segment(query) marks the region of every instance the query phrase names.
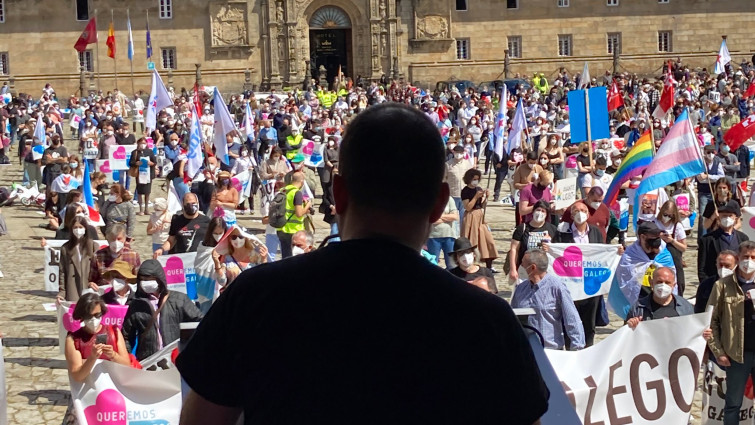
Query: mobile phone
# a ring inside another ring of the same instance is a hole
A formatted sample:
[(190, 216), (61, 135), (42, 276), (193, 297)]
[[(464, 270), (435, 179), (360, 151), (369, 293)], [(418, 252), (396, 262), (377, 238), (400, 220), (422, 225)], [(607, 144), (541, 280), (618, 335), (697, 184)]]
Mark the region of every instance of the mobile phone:
[(107, 344), (107, 335), (105, 334), (98, 334), (96, 337), (96, 344)]

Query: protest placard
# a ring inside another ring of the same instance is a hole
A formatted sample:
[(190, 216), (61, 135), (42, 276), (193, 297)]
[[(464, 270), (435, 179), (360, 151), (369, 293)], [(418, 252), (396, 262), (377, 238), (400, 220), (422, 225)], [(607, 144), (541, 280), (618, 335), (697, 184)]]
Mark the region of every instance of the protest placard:
[(618, 254), (619, 245), (595, 244), (577, 244), (553, 243), (548, 245), (549, 268), (548, 272), (556, 276), (565, 283), (575, 301), (608, 293), (617, 266), (621, 257)]
[(192, 253), (172, 254), (159, 256), (157, 259), (163, 267), (166, 275), (167, 284), (169, 290), (185, 293), (193, 300), (197, 299), (196, 275), (194, 268), (196, 252), (190, 252)]
[(597, 344), (580, 351), (545, 350), (549, 360), (578, 415), (583, 423), (606, 423), (684, 425), (688, 423), (702, 358), (706, 343), (701, 335), (710, 322), (711, 312), (659, 320), (643, 321), (633, 330), (626, 326), (622, 327)]
[[(723, 425), (723, 411), (725, 406), (726, 386), (726, 372), (713, 362), (709, 361), (706, 366), (702, 390), (703, 391), (702, 398), (701, 425)], [(739, 425), (752, 425), (754, 416), (752, 386), (747, 386), (751, 391), (745, 393), (739, 413)]]
[(109, 184), (115, 182), (113, 175), (113, 170), (110, 165), (110, 160), (104, 159), (106, 160), (96, 160), (95, 162), (96, 170), (101, 172), (106, 175), (106, 180)]
[[(68, 240), (47, 240), (45, 248), (45, 263), (44, 267), (45, 271), (45, 275), (44, 290), (48, 292), (59, 292), (59, 272), (60, 252), (59, 248), (65, 244)], [(101, 247), (108, 246), (108, 242), (105, 240), (94, 241)]]
[(755, 240), (755, 207), (743, 207), (742, 210), (741, 222), (742, 224), (740, 231), (746, 234), (751, 240)]
[(130, 158), (131, 153), (137, 148), (137, 145), (117, 145), (110, 147), (108, 155), (109, 165), (111, 170), (127, 170), (129, 167), (128, 163)]
[(559, 210), (568, 207), (575, 202), (576, 198), (577, 184), (577, 177), (572, 177), (564, 179), (555, 182), (552, 194), (556, 209)]
[[(73, 311), (75, 307), (75, 302), (64, 301), (56, 306), (56, 313), (58, 328), (58, 332), (60, 353), (64, 354), (65, 342), (68, 332), (74, 332), (82, 327), (79, 321), (73, 319)], [(121, 329), (128, 309), (128, 305), (108, 305), (108, 311), (102, 316), (102, 325), (111, 325)]]

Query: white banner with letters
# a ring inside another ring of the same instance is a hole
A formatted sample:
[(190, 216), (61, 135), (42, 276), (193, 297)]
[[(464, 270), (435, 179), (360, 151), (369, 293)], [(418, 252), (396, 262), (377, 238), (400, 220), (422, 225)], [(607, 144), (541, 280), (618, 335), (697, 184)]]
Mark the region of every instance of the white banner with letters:
[(80, 425), (119, 424), (145, 424), (178, 425), (182, 403), (180, 375), (176, 368), (153, 371), (140, 370), (108, 361), (98, 360), (91, 373), (82, 384), (69, 378), (75, 413)]
[(612, 423), (670, 425), (686, 425), (689, 419), (705, 344), (702, 334), (710, 322), (711, 312), (673, 318), (641, 322), (634, 331), (625, 325), (594, 346), (578, 351), (544, 350), (569, 398), (583, 423)]
[(595, 244), (575, 244), (553, 243), (548, 245), (549, 267), (548, 272), (558, 276), (565, 284), (570, 291), (573, 300), (580, 300), (608, 293), (616, 269), (621, 258), (618, 254), (619, 245)]
[[(60, 249), (68, 240), (54, 240), (47, 240), (45, 247), (45, 263), (44, 267), (45, 273), (45, 277), (44, 290), (48, 292), (53, 292), (57, 293), (59, 290), (59, 275)], [(96, 243), (101, 247), (108, 246), (108, 242), (105, 240), (97, 240)]]
[(577, 177), (572, 177), (559, 180), (554, 184), (553, 192), (553, 200), (557, 211), (568, 207), (575, 202), (577, 189)]
[[(701, 414), (701, 425), (723, 425), (723, 413), (725, 405), (726, 387), (726, 372), (713, 362), (709, 361), (707, 365), (703, 381), (702, 409)], [(754, 414), (752, 385), (748, 383), (739, 413), (739, 425), (752, 425)]]
[(187, 253), (162, 255), (157, 258), (165, 272), (168, 288), (170, 290), (181, 292), (187, 294), (191, 300), (197, 299), (197, 295), (196, 274), (194, 268), (196, 252), (191, 252)]

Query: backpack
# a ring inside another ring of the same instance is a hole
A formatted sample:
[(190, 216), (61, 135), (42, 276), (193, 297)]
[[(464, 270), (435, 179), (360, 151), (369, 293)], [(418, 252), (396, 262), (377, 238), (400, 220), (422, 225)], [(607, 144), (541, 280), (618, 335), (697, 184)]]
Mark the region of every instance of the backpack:
[(286, 208), (287, 190), (283, 189), (276, 193), (269, 205), (269, 225), (274, 228), (279, 229), (285, 226), (288, 220)]

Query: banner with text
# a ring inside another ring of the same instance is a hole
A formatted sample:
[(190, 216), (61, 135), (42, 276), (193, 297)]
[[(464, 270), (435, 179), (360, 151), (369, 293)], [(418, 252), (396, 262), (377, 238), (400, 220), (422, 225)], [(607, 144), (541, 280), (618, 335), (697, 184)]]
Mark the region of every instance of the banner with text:
[(165, 272), (168, 288), (170, 290), (186, 293), (190, 299), (195, 300), (197, 299), (196, 275), (194, 267), (196, 255), (196, 251), (189, 253), (163, 255), (157, 258)]
[[(45, 275), (44, 290), (48, 292), (53, 292), (57, 293), (59, 290), (59, 275), (60, 253), (60, 249), (68, 240), (47, 240), (45, 248), (45, 262), (44, 269)], [(97, 240), (96, 242), (100, 247), (108, 246), (108, 242), (105, 240)]]
[(182, 401), (180, 375), (177, 369), (173, 368), (164, 370), (150, 371), (135, 369), (109, 361), (98, 360), (91, 373), (82, 384), (69, 379), (74, 408), (79, 424), (83, 425), (116, 424), (149, 424), (178, 425)]
[(559, 180), (555, 183), (553, 191), (553, 199), (556, 210), (559, 210), (568, 207), (575, 202), (577, 189), (577, 178), (575, 177)]
[[(713, 362), (709, 361), (706, 368), (703, 383), (702, 407), (701, 416), (701, 425), (719, 425), (723, 424), (723, 412), (725, 404), (726, 388), (726, 372)], [(739, 425), (752, 425), (754, 415), (752, 386), (747, 384), (745, 395), (739, 413)]]
[(565, 283), (575, 301), (609, 293), (615, 271), (621, 258), (618, 254), (619, 245), (595, 244), (575, 244), (554, 243), (548, 244), (549, 268), (548, 272), (556, 275)]
[(641, 322), (634, 331), (625, 325), (594, 346), (575, 352), (551, 350), (545, 351), (582, 423), (612, 423), (670, 425), (687, 425), (689, 419), (705, 344), (702, 334), (710, 322), (711, 312), (673, 318)]

